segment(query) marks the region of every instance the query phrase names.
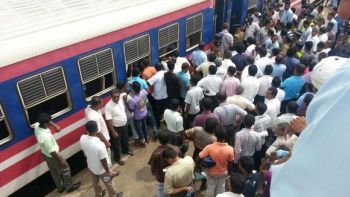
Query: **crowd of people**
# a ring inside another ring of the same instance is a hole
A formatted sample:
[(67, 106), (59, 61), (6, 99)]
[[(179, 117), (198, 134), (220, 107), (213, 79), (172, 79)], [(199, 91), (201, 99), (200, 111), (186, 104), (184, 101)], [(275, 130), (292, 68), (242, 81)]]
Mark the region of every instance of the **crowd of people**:
[[(200, 43), (197, 50), (188, 57), (180, 57), (177, 51), (170, 53), (167, 59), (152, 66), (145, 58), (140, 65), (132, 67), (132, 77), (126, 82), (118, 82), (110, 94), (111, 99), (104, 107), (104, 116), (101, 111), (103, 104), (102, 98), (94, 96), (85, 111), (87, 134), (81, 137), (80, 142), (86, 157), (89, 170), (93, 178), (93, 185), (96, 196), (104, 196), (107, 191), (110, 196), (122, 196), (121, 192), (116, 192), (112, 179), (120, 173), (111, 169), (111, 158), (120, 165), (126, 164), (121, 158), (122, 153), (133, 157), (134, 153), (129, 146), (129, 132), (134, 140), (134, 146), (147, 147), (151, 137), (158, 140), (160, 144), (153, 152), (148, 163), (156, 180), (157, 197), (174, 196), (193, 196), (196, 192), (195, 181), (201, 181), (201, 189), (206, 189), (207, 197), (239, 197), (270, 196), (270, 187), (272, 175), (271, 166), (279, 165), (287, 161), (292, 155), (293, 147), (298, 140), (298, 136), (305, 126), (305, 114), (315, 94), (327, 80), (346, 60), (349, 55), (349, 43), (347, 39), (336, 42), (346, 31), (348, 22), (338, 17), (335, 6), (326, 16), (323, 5), (311, 7), (306, 4), (298, 11), (291, 7), (288, 1), (281, 2), (269, 0), (248, 15), (245, 26), (234, 28), (231, 35), (229, 25), (225, 23), (222, 32), (217, 33), (208, 51), (204, 43)], [(58, 191), (72, 191), (79, 187), (80, 183), (73, 183), (70, 177), (69, 167), (63, 157), (58, 154), (58, 145), (50, 134), (49, 125), (58, 126), (52, 123), (49, 115), (41, 114), (35, 127), (35, 132), (44, 157), (47, 162)], [(100, 178), (107, 188), (103, 191), (99, 185)], [(193, 140), (193, 152), (191, 157), (188, 152)]]

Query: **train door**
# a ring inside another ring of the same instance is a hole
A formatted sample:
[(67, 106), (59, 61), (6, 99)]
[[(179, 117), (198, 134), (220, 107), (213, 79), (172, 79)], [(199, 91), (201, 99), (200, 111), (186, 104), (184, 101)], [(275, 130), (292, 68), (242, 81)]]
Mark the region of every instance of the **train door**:
[(247, 15), (248, 6), (249, 2), (254, 2), (251, 0), (242, 0), (240, 1), (233, 1), (231, 5), (232, 5), (231, 14), (231, 22), (230, 24), (231, 28), (234, 26), (239, 24), (240, 25), (244, 24), (245, 20), (245, 19)]
[(226, 1), (228, 0), (216, 0), (215, 3), (215, 7), (214, 24), (214, 33), (217, 33), (222, 31), (222, 27), (225, 19), (225, 9)]

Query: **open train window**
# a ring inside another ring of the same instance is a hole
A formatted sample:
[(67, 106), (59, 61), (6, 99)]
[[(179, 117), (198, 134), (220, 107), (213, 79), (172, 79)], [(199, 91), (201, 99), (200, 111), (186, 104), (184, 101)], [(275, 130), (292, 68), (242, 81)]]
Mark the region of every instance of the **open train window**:
[(127, 78), (131, 77), (131, 72), (133, 67), (136, 66), (140, 65), (142, 63), (142, 59), (147, 59), (149, 62), (150, 58), (150, 37), (148, 34), (141, 36), (126, 42), (125, 42), (123, 47), (124, 49), (124, 55), (126, 68)]
[(60, 66), (41, 73), (22, 80), (17, 83), (17, 87), (24, 107), (26, 111), (27, 119), (31, 125), (35, 123), (38, 115), (43, 112), (50, 114), (53, 119), (71, 110), (71, 102), (67, 87), (66, 80), (63, 70)]
[(160, 29), (158, 33), (159, 53), (159, 58), (161, 58), (169, 54), (178, 49), (179, 33), (179, 25), (176, 23)]
[(8, 123), (5, 115), (3, 111), (1, 105), (0, 107), (0, 145), (1, 145), (9, 141), (13, 138), (13, 136)]
[(189, 51), (198, 46), (201, 41), (202, 35), (203, 19), (203, 15), (201, 14), (197, 14), (199, 15), (196, 15), (187, 19), (186, 22), (186, 51)]
[(115, 83), (114, 59), (111, 49), (107, 49), (102, 51), (89, 55), (78, 60), (79, 69), (84, 92), (86, 100), (90, 100), (92, 96), (104, 94), (113, 88)]

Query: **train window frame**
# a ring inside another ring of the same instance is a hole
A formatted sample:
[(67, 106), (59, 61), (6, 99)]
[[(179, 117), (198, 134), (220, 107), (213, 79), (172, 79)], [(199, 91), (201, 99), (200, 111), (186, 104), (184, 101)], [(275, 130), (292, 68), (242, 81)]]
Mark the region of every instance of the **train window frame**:
[[(203, 23), (204, 18), (203, 17), (203, 13), (199, 13), (195, 15), (187, 18), (186, 20), (186, 33), (185, 42), (186, 52), (188, 52), (199, 46), (199, 44), (202, 40), (203, 31), (203, 27), (204, 21)], [(201, 19), (201, 29), (199, 30), (195, 30), (195, 31), (190, 33), (190, 35), (187, 31), (188, 31), (188, 22), (192, 19), (196, 18), (197, 17), (201, 17), (202, 21)], [(189, 47), (188, 49), (187, 46), (187, 40), (189, 37), (194, 35), (197, 34), (197, 33), (201, 34), (199, 35), (200, 39), (199, 37), (199, 43)]]
[[(100, 50), (94, 53), (85, 56), (78, 59), (77, 64), (78, 62), (78, 66), (80, 78), (83, 89), (83, 93), (86, 101), (90, 101), (93, 96), (100, 96), (108, 92), (114, 88), (115, 88), (116, 78), (115, 64), (114, 60), (114, 56), (112, 48), (105, 48), (107, 49)], [(103, 73), (98, 73), (97, 75), (87, 80), (84, 80), (83, 77), (81, 66), (81, 62), (79, 61), (90, 58), (94, 56), (95, 61), (97, 67), (96, 68), (98, 72), (99, 72), (99, 67), (97, 57), (97, 55), (106, 52), (106, 51), (110, 51), (111, 56), (112, 60), (112, 67), (110, 72)], [(101, 87), (102, 90), (91, 95), (87, 97), (85, 92), (86, 84), (87, 84), (96, 80), (100, 80), (102, 88)], [(107, 75), (111, 75), (112, 79), (112, 86), (105, 88), (106, 83), (106, 77)]]
[[(179, 49), (179, 24), (176, 22), (159, 29), (158, 32), (158, 45), (159, 57), (161, 60), (161, 58), (166, 56), (171, 53)], [(168, 41), (167, 45), (161, 46), (160, 37), (160, 32), (164, 30), (170, 30), (173, 26), (177, 26), (177, 39), (173, 41), (175, 42), (170, 42)], [(166, 47), (168, 47), (174, 43), (176, 43), (176, 48), (174, 48), (174, 49), (163, 54), (160, 54), (161, 50), (162, 49)]]
[[(126, 72), (126, 76), (127, 78), (131, 78), (131, 72), (133, 68), (133, 64), (137, 63), (141, 60), (145, 58), (148, 58), (149, 62), (151, 60), (150, 55), (151, 57), (151, 37), (149, 33), (146, 33), (129, 40), (123, 43), (123, 51), (125, 67)], [(139, 56), (138, 45), (138, 43), (137, 42), (143, 38), (144, 37), (148, 37), (148, 50), (149, 48), (147, 55)], [(137, 57), (131, 58), (131, 60), (128, 60), (126, 52), (126, 45), (131, 43), (135, 42), (136, 42), (136, 49)]]
[(4, 121), (5, 128), (7, 129), (8, 136), (2, 139), (0, 139), (0, 145), (2, 145), (12, 140), (13, 138), (13, 134), (12, 130), (8, 121), (5, 113), (3, 109), (2, 108), (1, 103), (0, 105), (0, 122), (3, 121)]
[[(54, 119), (72, 110), (72, 102), (69, 90), (65, 73), (63, 68), (62, 65), (57, 65), (52, 68), (30, 76), (20, 80), (16, 83), (18, 93), (23, 106), (26, 118), (30, 126), (33, 127), (36, 122), (31, 123), (30, 119), (29, 110), (29, 109), (49, 101), (50, 100), (56, 98), (60, 96), (65, 96), (67, 103), (67, 107), (53, 114), (51, 114), (52, 119)], [(25, 102), (21, 91), (20, 84), (21, 83), (28, 80), (39, 76), (40, 77), (42, 86), (43, 86), (45, 93), (46, 96), (42, 99), (33, 103), (27, 105)], [(47, 93), (45, 88), (45, 84), (43, 80), (42, 75), (52, 72), (52, 71), (56, 69), (60, 69), (62, 73), (63, 80), (65, 87), (64, 92), (62, 89), (61, 91), (50, 96), (47, 96)]]

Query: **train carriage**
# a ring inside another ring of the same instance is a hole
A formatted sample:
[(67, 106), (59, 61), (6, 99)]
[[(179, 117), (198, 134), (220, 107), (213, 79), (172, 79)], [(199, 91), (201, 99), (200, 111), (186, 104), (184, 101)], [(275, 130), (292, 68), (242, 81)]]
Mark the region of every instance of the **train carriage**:
[(0, 193), (5, 196), (9, 195), (48, 171), (46, 164), (43, 160), (33, 132), (32, 126), (36, 121), (36, 116), (43, 111), (52, 114), (53, 120), (62, 128), (61, 132), (54, 134), (64, 157), (68, 158), (80, 151), (78, 142), (80, 137), (84, 132), (84, 109), (93, 95), (101, 95), (106, 101), (108, 92), (114, 87), (117, 80), (127, 80), (127, 70), (136, 62), (143, 58), (148, 58), (153, 63), (159, 62), (159, 58), (170, 52), (168, 48), (172, 45), (172, 50), (178, 49), (181, 55), (185, 55), (194, 50), (200, 41), (209, 44), (214, 34), (213, 23), (213, 1), (207, 0), (159, 0), (81, 1), (69, 0), (62, 3), (27, 1), (16, 4), (6, 4), (11, 6), (6, 12), (2, 12), (2, 25), (0, 29), (0, 104)]

